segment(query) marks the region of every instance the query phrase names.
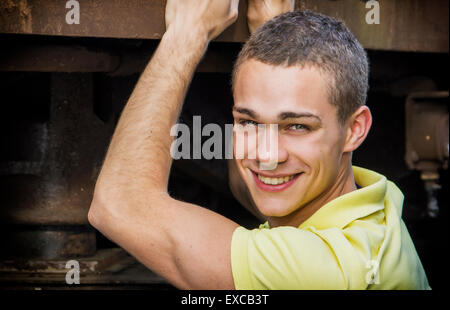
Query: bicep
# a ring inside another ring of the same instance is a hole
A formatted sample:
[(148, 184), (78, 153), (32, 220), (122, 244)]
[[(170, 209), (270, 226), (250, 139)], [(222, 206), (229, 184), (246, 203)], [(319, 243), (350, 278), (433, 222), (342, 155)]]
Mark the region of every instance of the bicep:
[(153, 196), (147, 207), (141, 207), (125, 206), (121, 208), (102, 208), (99, 225), (93, 225), (107, 237), (115, 242), (153, 271), (166, 279), (175, 286), (182, 289), (233, 289), (234, 287), (231, 265), (230, 251), (232, 235), (238, 224), (220, 215), (205, 208), (172, 199), (167, 194)]
[(178, 276), (181, 281), (184, 288), (205, 289), (234, 289), (233, 277), (231, 270), (231, 259), (230, 257), (232, 236), (234, 231), (239, 225), (228, 219), (216, 213), (204, 208), (194, 205), (181, 202), (171, 199), (170, 203), (173, 204), (173, 208), (177, 210), (177, 215), (176, 226), (167, 228), (166, 230), (174, 246), (171, 252), (176, 264), (178, 272)]

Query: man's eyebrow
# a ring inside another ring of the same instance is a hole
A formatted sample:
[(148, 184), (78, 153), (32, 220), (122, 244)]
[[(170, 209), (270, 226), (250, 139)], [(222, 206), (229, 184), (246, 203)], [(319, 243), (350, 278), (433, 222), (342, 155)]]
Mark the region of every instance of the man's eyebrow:
[[(283, 112), (278, 115), (278, 119), (283, 120), (289, 119), (292, 118), (302, 118), (306, 117), (311, 118), (315, 118), (320, 122), (322, 122), (321, 118), (318, 116), (314, 114), (307, 112), (302, 112), (300, 113), (288, 111), (289, 112)], [(250, 109), (233, 106), (233, 111), (235, 111), (239, 113), (247, 115), (252, 118), (257, 119), (257, 115), (259, 115), (254, 111)]]
[(256, 119), (257, 117), (257, 113), (250, 109), (244, 108), (233, 106), (233, 111), (235, 111), (242, 114), (245, 114), (251, 117)]
[(314, 114), (306, 112), (301, 113), (291, 112), (283, 112), (279, 114), (278, 117), (281, 120), (283, 120), (291, 118), (297, 118), (310, 117), (315, 118), (319, 121), (321, 122), (321, 118), (318, 116)]

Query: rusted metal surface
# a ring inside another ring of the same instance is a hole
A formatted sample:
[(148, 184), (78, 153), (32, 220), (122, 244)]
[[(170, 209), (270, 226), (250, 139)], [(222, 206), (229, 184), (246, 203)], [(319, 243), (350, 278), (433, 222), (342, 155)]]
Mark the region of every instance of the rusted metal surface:
[(100, 249), (93, 255), (88, 257), (74, 258), (79, 263), (80, 271), (80, 285), (67, 285), (65, 277), (69, 269), (66, 268), (67, 259), (39, 260), (40, 259), (26, 260), (20, 259), (0, 261), (0, 285), (6, 285), (11, 288), (18, 284), (23, 289), (24, 286), (35, 286), (35, 289), (44, 289), (50, 285), (57, 285), (59, 289), (69, 288), (72, 289), (86, 289), (86, 285), (95, 285), (95, 287), (87, 287), (91, 289), (98, 288), (98, 285), (157, 285), (164, 284), (168, 285), (168, 282), (141, 264), (122, 249), (118, 248)]
[[(132, 46), (124, 47), (118, 43), (107, 48), (94, 43), (82, 45), (76, 43), (68, 45), (54, 43), (50, 44), (45, 42), (39, 43), (35, 41), (27, 44), (26, 40), (16, 38), (16, 40), (9, 38), (0, 51), (0, 71), (31, 72), (105, 72), (114, 76), (135, 74), (143, 71), (157, 47), (156, 41), (144, 45), (139, 41)], [(217, 43), (209, 48), (196, 70), (198, 72), (230, 72), (235, 58), (239, 50), (238, 44)]]
[[(82, 257), (78, 258), (71, 256), (66, 258), (76, 259), (79, 264), (81, 274), (109, 272), (116, 272), (131, 264), (136, 263), (135, 259), (130, 257), (123, 249), (117, 248), (99, 250), (96, 253), (88, 257)], [(59, 259), (51, 259), (41, 260), (37, 259), (29, 260), (18, 259), (12, 260), (6, 260), (0, 261), (0, 274), (12, 272), (17, 273), (37, 273), (60, 274), (66, 274), (68, 270), (66, 267), (67, 259), (61, 259), (64, 257), (59, 257)]]
[(119, 55), (113, 55), (107, 52), (90, 50), (86, 47), (73, 45), (69, 46), (42, 44), (23, 44), (17, 45), (5, 44), (0, 52), (0, 71), (20, 71), (43, 72), (111, 72), (118, 68), (119, 64)]
[[(65, 17), (69, 9), (65, 8), (65, 1), (53, 0), (0, 0), (0, 33), (36, 34), (41, 35), (122, 38), (160, 39), (165, 31), (164, 14), (165, 0), (98, 0), (94, 1), (80, 0), (80, 24), (67, 24)], [(358, 0), (346, 1), (316, 0), (296, 0), (296, 9), (311, 9), (343, 20), (366, 48), (371, 49), (406, 51), (437, 52), (448, 52), (449, 25), (448, 16), (448, 0), (400, 0), (396, 1), (380, 0), (380, 24), (367, 24), (365, 16), (369, 10), (365, 6), (365, 1)], [(216, 39), (217, 41), (232, 42), (244, 42), (249, 35), (245, 16), (247, 1), (240, 1), (240, 13), (237, 22)]]
[(13, 289), (16, 284), (22, 289), (27, 286), (33, 289), (47, 289), (51, 288), (64, 289), (98, 289), (102, 287), (112, 289), (118, 284), (123, 289), (125, 284), (134, 287), (137, 285), (151, 285), (146, 288), (161, 285), (169, 285), (167, 281), (154, 273), (128, 254), (123, 250), (119, 248), (101, 249), (93, 256), (75, 259), (78, 261), (80, 269), (80, 285), (67, 285), (65, 277), (69, 269), (66, 269), (67, 260), (6, 260), (0, 261), (0, 285), (7, 285), (7, 287)]
[[(0, 33), (9, 33), (37, 34), (54, 35), (97, 37), (160, 39), (165, 31), (165, 22), (164, 17), (166, 0), (98, 0), (94, 1), (86, 0), (80, 0), (80, 24), (66, 24), (66, 15), (69, 10), (65, 6), (66, 1), (54, 0), (1, 0), (0, 5)], [(222, 41), (244, 41), (248, 35), (248, 31), (245, 16), (240, 16), (236, 23), (227, 29), (217, 40)], [(240, 10), (246, 11), (246, 4), (244, 0), (240, 5)]]
[(50, 230), (25, 230), (19, 231), (12, 228), (8, 231), (3, 231), (2, 236), (3, 252), (0, 256), (10, 256), (10, 258), (30, 259), (34, 259), (38, 258), (44, 260), (48, 260), (66, 258), (73, 258), (94, 255), (96, 250), (96, 237), (94, 231), (85, 229), (83, 231), (71, 230), (55, 230), (55, 227)]
[(379, 0), (380, 24), (367, 24), (365, 19), (366, 13), (370, 10), (365, 7), (366, 1), (357, 0), (347, 1), (315, 0), (296, 0), (296, 9), (309, 9), (341, 19), (357, 37), (365, 48), (370, 49), (405, 51), (436, 52), (449, 52), (449, 2), (445, 0), (432, 0), (428, 1), (418, 0), (398, 0), (394, 1), (384, 0)]
[[(91, 200), (96, 178), (113, 128), (112, 122), (105, 123), (94, 113), (93, 100), (93, 80), (91, 74), (53, 73), (51, 77), (51, 100), (48, 122), (40, 124), (39, 155), (32, 160), (13, 160), (2, 162), (0, 167), (2, 199), (1, 220), (10, 224), (35, 225), (88, 225), (87, 214)], [(29, 139), (22, 142), (27, 144)]]
[[(0, 211), (0, 223), (3, 230), (0, 236), (1, 242), (4, 246), (2, 257), (37, 259), (55, 259), (90, 256), (96, 253), (96, 232), (88, 226), (87, 214), (91, 201), (96, 178), (113, 128), (113, 120), (104, 115), (102, 120), (95, 112), (94, 99), (94, 78), (92, 73), (53, 73), (36, 76), (48, 80), (47, 84), (33, 81), (46, 89), (40, 92), (33, 90), (33, 95), (17, 100), (23, 110), (6, 109), (2, 124), (7, 131), (2, 133), (2, 147), (10, 151), (0, 161), (0, 200), (2, 207)], [(16, 91), (34, 89), (31, 85), (19, 86)], [(26, 110), (31, 110), (31, 114), (44, 115), (36, 119), (27, 117), (30, 113)], [(21, 94), (6, 94), (10, 98), (19, 98)], [(44, 93), (50, 95), (41, 97)], [(12, 78), (18, 74), (11, 74)]]

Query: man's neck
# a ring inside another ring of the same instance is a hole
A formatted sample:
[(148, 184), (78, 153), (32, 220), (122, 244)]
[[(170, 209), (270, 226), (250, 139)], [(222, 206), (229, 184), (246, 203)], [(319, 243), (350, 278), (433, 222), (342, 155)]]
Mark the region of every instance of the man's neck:
[(341, 196), (357, 189), (354, 178), (351, 162), (341, 169), (336, 179), (336, 181), (330, 188), (330, 189), (324, 192), (318, 197), (289, 215), (282, 217), (269, 217), (268, 220), (270, 227), (287, 226), (292, 226), (297, 227), (309, 218), (324, 205), (340, 196)]

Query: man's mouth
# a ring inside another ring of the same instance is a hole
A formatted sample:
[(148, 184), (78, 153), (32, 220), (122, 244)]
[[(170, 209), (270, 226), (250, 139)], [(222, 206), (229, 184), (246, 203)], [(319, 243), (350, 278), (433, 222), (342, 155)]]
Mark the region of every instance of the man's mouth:
[(296, 174), (273, 177), (264, 176), (253, 171), (252, 172), (255, 182), (259, 188), (265, 191), (277, 192), (285, 189), (294, 183), (297, 179), (302, 173), (296, 173)]
[(259, 174), (257, 175), (258, 179), (265, 184), (270, 185), (277, 185), (285, 183), (293, 179), (295, 175), (293, 175), (282, 177), (277, 178), (265, 177)]

